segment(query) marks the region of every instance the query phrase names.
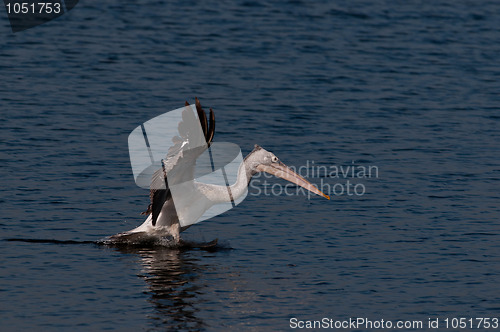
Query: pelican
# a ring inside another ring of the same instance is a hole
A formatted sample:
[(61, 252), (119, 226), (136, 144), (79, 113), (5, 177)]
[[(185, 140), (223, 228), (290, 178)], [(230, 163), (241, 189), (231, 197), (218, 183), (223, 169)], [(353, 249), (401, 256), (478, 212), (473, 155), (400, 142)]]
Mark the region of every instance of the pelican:
[[(147, 219), (138, 227), (127, 232), (117, 234), (109, 237), (113, 241), (135, 242), (139, 239), (164, 238), (172, 239), (176, 245), (182, 245), (183, 241), (179, 234), (184, 231), (200, 218), (204, 212), (216, 204), (234, 201), (244, 194), (252, 177), (260, 172), (265, 172), (291, 182), (325, 198), (330, 198), (301, 176), (288, 167), (274, 154), (258, 145), (246, 156), (239, 166), (236, 183), (228, 186), (224, 186), (197, 182), (194, 177), (196, 160), (212, 143), (215, 131), (215, 117), (213, 111), (210, 107), (210, 121), (207, 120), (206, 114), (197, 98), (195, 98), (195, 107), (199, 118), (196, 118), (190, 104), (186, 101), (181, 121), (178, 126), (179, 135), (172, 139), (174, 145), (169, 149), (166, 158), (162, 160), (162, 167), (152, 175), (150, 189), (150, 203), (147, 210), (141, 214), (148, 215)], [(180, 205), (174, 203), (171, 187), (176, 184), (182, 184), (185, 197), (189, 197), (188, 204)], [(184, 218), (191, 221), (190, 225), (182, 226), (179, 221)], [(198, 126), (192, 126), (193, 122)]]

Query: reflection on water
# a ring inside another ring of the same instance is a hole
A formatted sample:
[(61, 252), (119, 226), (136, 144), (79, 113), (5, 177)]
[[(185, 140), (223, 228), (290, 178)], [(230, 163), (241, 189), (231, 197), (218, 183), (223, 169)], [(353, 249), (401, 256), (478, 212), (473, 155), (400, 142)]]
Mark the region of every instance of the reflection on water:
[(199, 311), (197, 305), (200, 301), (200, 296), (204, 294), (205, 285), (196, 282), (201, 274), (210, 267), (205, 264), (200, 264), (199, 259), (191, 256), (188, 252), (159, 247), (151, 248), (142, 248), (126, 247), (116, 249), (120, 252), (139, 255), (142, 267), (140, 277), (144, 279), (148, 285), (150, 298), (148, 301), (153, 305), (154, 313), (149, 317), (154, 326), (176, 330), (197, 330), (203, 328), (206, 324), (196, 315)]

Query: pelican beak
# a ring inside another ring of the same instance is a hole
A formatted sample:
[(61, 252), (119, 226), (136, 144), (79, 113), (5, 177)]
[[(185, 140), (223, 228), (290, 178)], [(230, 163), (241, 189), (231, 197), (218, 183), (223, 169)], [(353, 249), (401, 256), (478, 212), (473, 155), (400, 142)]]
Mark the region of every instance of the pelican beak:
[(330, 200), (330, 197), (322, 192), (316, 187), (309, 182), (284, 164), (280, 162), (276, 163), (269, 165), (258, 165), (257, 168), (258, 171), (265, 172), (286, 180), (304, 188), (316, 194), (324, 197)]

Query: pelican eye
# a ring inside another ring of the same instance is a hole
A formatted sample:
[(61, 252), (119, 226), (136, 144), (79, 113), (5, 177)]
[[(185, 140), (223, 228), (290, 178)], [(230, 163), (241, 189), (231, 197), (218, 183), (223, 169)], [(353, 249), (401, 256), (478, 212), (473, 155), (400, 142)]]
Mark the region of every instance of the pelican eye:
[(278, 158), (275, 156), (274, 156), (271, 158), (272, 162), (278, 162)]

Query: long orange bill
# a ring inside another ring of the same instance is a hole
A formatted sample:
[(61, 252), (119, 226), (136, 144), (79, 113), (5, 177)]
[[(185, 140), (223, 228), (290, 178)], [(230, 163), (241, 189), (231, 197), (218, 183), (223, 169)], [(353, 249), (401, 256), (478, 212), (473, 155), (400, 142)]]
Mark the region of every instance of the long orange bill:
[(316, 194), (324, 197), (330, 200), (330, 197), (322, 192), (316, 187), (309, 182), (284, 164), (280, 162), (278, 164), (264, 165), (259, 165), (256, 169), (262, 172), (266, 172), (273, 175), (291, 182), (308, 190)]

